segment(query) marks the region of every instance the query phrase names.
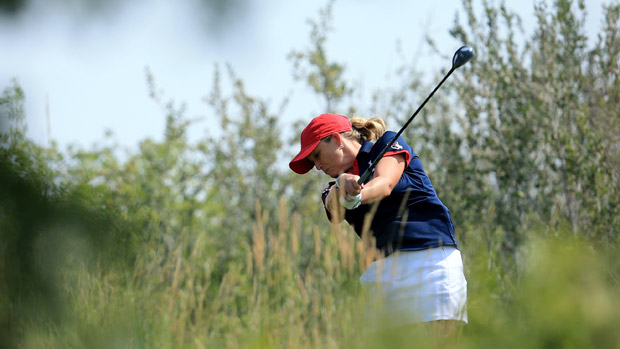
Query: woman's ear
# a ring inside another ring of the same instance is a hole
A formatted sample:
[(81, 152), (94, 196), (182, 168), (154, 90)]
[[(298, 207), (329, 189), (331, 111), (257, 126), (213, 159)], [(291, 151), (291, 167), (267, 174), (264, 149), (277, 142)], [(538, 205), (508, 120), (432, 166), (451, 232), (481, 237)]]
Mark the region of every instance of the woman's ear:
[(342, 146), (343, 146), (343, 141), (341, 135), (338, 133), (336, 133), (332, 135), (332, 139), (334, 139), (339, 147)]

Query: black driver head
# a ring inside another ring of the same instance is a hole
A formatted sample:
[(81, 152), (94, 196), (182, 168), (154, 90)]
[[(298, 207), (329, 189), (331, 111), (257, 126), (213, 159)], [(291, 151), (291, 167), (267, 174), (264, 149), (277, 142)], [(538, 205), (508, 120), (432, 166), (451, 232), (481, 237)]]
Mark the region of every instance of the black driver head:
[(453, 69), (454, 69), (458, 68), (466, 63), (474, 56), (474, 49), (468, 46), (462, 46), (462, 47), (458, 49), (455, 53), (453, 58), (452, 65)]

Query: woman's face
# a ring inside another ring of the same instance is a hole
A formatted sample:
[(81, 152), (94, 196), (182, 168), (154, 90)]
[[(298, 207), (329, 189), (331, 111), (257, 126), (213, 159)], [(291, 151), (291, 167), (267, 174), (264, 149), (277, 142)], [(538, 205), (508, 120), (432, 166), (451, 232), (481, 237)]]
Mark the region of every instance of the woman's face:
[(347, 166), (347, 158), (343, 149), (339, 147), (342, 142), (343, 138), (341, 138), (339, 134), (334, 134), (329, 142), (321, 141), (313, 151), (307, 158), (309, 160), (314, 163), (315, 167), (333, 178), (337, 177), (346, 171), (345, 170), (351, 166)]

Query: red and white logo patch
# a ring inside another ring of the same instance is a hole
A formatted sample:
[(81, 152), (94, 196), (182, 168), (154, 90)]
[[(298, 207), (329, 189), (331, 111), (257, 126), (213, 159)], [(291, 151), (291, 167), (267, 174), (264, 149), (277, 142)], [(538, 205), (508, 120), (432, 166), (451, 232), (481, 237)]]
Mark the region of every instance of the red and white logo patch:
[(399, 144), (399, 143), (395, 141), (391, 146), (391, 148), (395, 150), (400, 150), (404, 148)]

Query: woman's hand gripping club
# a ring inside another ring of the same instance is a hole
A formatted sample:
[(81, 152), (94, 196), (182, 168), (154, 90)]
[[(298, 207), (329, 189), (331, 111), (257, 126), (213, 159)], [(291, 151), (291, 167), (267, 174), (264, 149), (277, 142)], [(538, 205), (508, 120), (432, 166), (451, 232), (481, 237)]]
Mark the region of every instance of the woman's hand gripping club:
[(337, 177), (335, 186), (340, 192), (340, 202), (342, 206), (349, 210), (353, 210), (360, 206), (362, 199), (362, 190), (363, 186), (358, 183), (359, 176), (354, 175), (345, 173), (340, 175)]

